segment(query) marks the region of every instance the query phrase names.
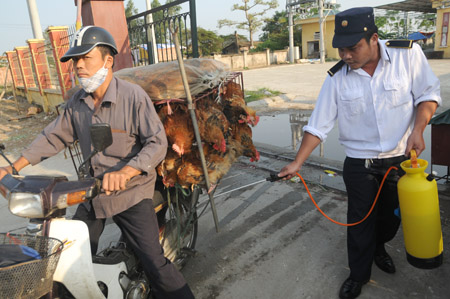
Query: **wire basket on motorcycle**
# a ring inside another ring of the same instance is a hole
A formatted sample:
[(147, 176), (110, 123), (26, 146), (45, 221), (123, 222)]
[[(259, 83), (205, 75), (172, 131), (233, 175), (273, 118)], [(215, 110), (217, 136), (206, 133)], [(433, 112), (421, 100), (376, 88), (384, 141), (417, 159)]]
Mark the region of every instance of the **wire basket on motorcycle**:
[(58, 239), (47, 237), (4, 233), (0, 233), (0, 298), (39, 298), (52, 290), (53, 275), (63, 248), (63, 243)]

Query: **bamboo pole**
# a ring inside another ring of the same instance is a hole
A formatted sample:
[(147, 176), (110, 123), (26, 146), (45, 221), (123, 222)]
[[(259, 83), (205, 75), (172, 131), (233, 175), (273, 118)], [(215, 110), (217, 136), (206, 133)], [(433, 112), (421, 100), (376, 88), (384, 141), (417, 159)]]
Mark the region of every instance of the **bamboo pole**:
[[(178, 38), (177, 31), (178, 33), (178, 27), (173, 30), (170, 26), (170, 30), (175, 44), (177, 59), (179, 64), (183, 85), (185, 90), (188, 108), (192, 121), (197, 144), (201, 160), (202, 167), (205, 178), (206, 190), (209, 190), (210, 186), (211, 186), (202, 145), (201, 137), (199, 131), (195, 110), (192, 99), (188, 82), (183, 60), (180, 48), (180, 44)], [(214, 201), (213, 192), (208, 192), (209, 199), (213, 215), (216, 231), (219, 232), (219, 227), (216, 207)]]

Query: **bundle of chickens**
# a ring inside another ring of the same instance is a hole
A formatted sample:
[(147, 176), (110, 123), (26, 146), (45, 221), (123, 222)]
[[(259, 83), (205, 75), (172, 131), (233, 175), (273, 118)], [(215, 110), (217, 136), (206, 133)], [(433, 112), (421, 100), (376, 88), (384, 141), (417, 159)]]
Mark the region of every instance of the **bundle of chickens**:
[[(241, 156), (249, 157), (251, 161), (259, 161), (259, 153), (253, 144), (251, 126), (256, 125), (259, 119), (255, 112), (246, 105), (241, 85), (231, 81), (226, 83), (216, 92), (203, 97), (195, 102), (195, 111), (207, 167), (209, 179), (213, 187), (229, 170), (232, 164)], [(159, 107), (158, 114), (164, 126), (169, 143), (167, 155), (157, 168), (157, 172), (163, 179), (164, 185), (168, 187), (178, 184), (184, 188), (188, 188), (194, 185), (205, 185), (205, 180), (199, 152), (195, 137), (191, 118), (186, 103), (163, 104)]]
[[(248, 156), (252, 162), (259, 160), (259, 154), (252, 141), (252, 126), (256, 125), (259, 119), (255, 112), (246, 105), (241, 85), (233, 81), (233, 75), (225, 64), (211, 59), (201, 59), (185, 59), (184, 63), (190, 91), (194, 100), (197, 121), (210, 182), (213, 186), (228, 172), (232, 164), (241, 156)], [(155, 104), (159, 116), (164, 126), (168, 140), (169, 146), (166, 157), (157, 167), (157, 171), (166, 187), (172, 187), (178, 184), (184, 188), (189, 188), (195, 185), (205, 185), (205, 179), (198, 147), (195, 136), (191, 117), (187, 107), (186, 96), (180, 72), (179, 66), (177, 61), (120, 70), (114, 74), (120, 78), (140, 85), (148, 94)]]
[[(259, 160), (259, 154), (252, 142), (252, 130), (250, 126), (256, 125), (259, 119), (253, 110), (247, 107), (241, 86), (232, 80), (233, 75), (225, 64), (211, 59), (196, 58), (184, 61), (189, 87), (195, 103), (195, 110), (210, 182), (214, 185), (228, 172), (232, 164), (241, 156), (247, 156), (253, 161)], [(180, 185), (184, 188), (188, 188), (194, 185), (206, 185), (198, 147), (195, 141), (194, 131), (187, 105), (185, 91), (177, 61), (151, 65), (122, 69), (113, 74), (117, 77), (141, 86), (146, 92), (154, 103), (165, 129), (169, 143), (169, 147), (165, 158), (157, 167), (157, 172), (161, 176), (166, 187)], [(66, 96), (69, 97), (77, 91), (79, 86), (68, 91)]]

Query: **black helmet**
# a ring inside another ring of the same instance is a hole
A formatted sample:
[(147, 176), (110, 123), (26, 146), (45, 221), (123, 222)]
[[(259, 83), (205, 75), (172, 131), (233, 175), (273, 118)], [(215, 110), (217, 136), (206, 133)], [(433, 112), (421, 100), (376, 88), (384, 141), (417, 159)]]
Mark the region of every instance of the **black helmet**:
[(77, 31), (71, 43), (70, 48), (60, 59), (61, 62), (65, 62), (69, 60), (73, 57), (83, 55), (91, 51), (95, 47), (99, 45), (105, 45), (111, 47), (112, 51), (114, 55), (118, 53), (116, 45), (114, 40), (111, 34), (103, 28), (94, 26), (86, 26)]

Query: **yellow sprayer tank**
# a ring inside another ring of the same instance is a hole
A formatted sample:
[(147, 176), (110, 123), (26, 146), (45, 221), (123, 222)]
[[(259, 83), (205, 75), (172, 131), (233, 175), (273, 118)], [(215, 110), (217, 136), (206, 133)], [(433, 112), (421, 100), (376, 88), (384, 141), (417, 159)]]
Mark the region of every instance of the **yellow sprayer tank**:
[(413, 158), (413, 162), (407, 160), (401, 163), (401, 167), (407, 173), (398, 180), (398, 190), (401, 218), (408, 263), (418, 268), (429, 269), (439, 267), (443, 261), (443, 240), (441, 228), (439, 203), (436, 179), (424, 172), (428, 165), (427, 160), (417, 159), (417, 167)]

